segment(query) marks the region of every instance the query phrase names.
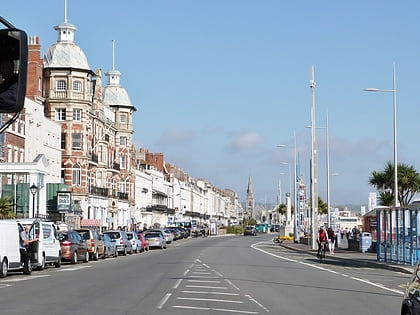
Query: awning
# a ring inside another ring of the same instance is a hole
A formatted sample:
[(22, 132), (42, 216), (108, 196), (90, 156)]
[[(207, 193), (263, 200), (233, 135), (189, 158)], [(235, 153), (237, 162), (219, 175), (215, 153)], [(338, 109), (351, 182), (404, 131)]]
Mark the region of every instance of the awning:
[(99, 219), (82, 219), (80, 225), (83, 227), (98, 227), (102, 226), (101, 220)]

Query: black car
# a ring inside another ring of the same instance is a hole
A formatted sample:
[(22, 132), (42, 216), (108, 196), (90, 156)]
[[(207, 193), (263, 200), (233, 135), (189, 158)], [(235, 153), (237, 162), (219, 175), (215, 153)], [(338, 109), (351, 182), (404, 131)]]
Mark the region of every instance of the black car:
[(256, 236), (256, 230), (254, 226), (246, 226), (244, 230), (244, 234), (245, 236), (248, 235)]
[(420, 314), (420, 298), (419, 300), (420, 292), (420, 262), (418, 262), (415, 267), (412, 276), (407, 284), (401, 308), (401, 315), (411, 315)]

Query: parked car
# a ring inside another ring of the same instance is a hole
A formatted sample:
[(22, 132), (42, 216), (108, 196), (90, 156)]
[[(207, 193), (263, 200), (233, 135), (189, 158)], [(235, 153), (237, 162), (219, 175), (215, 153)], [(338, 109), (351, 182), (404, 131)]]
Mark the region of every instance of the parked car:
[(72, 264), (76, 264), (80, 259), (84, 262), (89, 262), (89, 252), (86, 244), (84, 240), (80, 234), (73, 230), (62, 232), (59, 235), (60, 242), (62, 255), (62, 260), (70, 261)]
[(138, 233), (137, 235), (139, 240), (141, 243), (141, 251), (149, 251), (149, 245), (148, 241), (147, 241), (142, 233)]
[(107, 234), (111, 237), (110, 238), (115, 240), (117, 248), (118, 253), (124, 255), (124, 257), (128, 253), (132, 254), (132, 245), (130, 241), (129, 242), (128, 237), (125, 231), (106, 231), (102, 234)]
[(244, 230), (244, 236), (249, 235), (256, 236), (256, 230), (254, 226), (246, 226)]
[(118, 256), (117, 245), (116, 247), (116, 242), (113, 238), (112, 240), (108, 234), (101, 234), (101, 237), (104, 243), (104, 253), (103, 257), (104, 259), (110, 257), (116, 257)]
[(136, 253), (139, 253), (141, 250), (141, 243), (138, 238), (137, 234), (134, 232), (126, 232), (128, 238), (132, 246), (132, 251)]
[(158, 228), (156, 229), (151, 229), (146, 231), (149, 232), (155, 232), (153, 231), (161, 232), (165, 238), (166, 244), (170, 244), (174, 240), (174, 236), (173, 232), (169, 229), (163, 228)]
[(104, 251), (104, 243), (101, 236), (100, 235), (97, 230), (93, 229), (85, 228), (87, 229), (78, 229), (74, 230), (77, 231), (82, 237), (85, 241), (89, 251), (90, 259), (97, 261), (99, 257), (103, 257), (105, 252)]
[(183, 238), (183, 235), (181, 229), (177, 227), (168, 227), (167, 229), (171, 230), (173, 232), (174, 236), (174, 240), (178, 240)]
[(165, 238), (161, 232), (157, 231), (151, 232), (153, 231), (148, 231), (144, 233), (145, 239), (148, 241), (149, 247), (157, 247), (162, 249), (166, 248), (166, 242)]
[(419, 298), (420, 294), (420, 288), (419, 284), (420, 280), (420, 260), (415, 266), (411, 277), (406, 287), (402, 303), (401, 310), (401, 315), (413, 315), (420, 314), (420, 302)]

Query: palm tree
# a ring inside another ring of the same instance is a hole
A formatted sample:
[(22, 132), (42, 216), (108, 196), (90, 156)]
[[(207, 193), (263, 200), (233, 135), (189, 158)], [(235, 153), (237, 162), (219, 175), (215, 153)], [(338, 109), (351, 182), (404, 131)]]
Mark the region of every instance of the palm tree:
[(14, 218), (15, 216), (12, 208), (13, 202), (12, 198), (8, 197), (4, 198), (0, 198), (0, 219), (7, 219)]
[[(400, 163), (398, 166), (398, 200), (401, 206), (408, 205), (414, 197), (416, 193), (420, 191), (420, 175), (413, 166), (410, 166), (404, 163)], [(380, 193), (380, 204), (386, 206), (392, 206), (394, 198), (394, 164), (388, 161), (383, 171), (373, 171), (369, 179), (369, 183), (377, 189)]]

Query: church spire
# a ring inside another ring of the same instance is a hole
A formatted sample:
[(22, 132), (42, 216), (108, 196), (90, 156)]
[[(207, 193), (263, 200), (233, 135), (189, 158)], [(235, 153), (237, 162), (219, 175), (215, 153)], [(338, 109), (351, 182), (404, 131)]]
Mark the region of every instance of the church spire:
[(252, 183), (251, 176), (249, 176), (247, 191), (246, 206), (246, 210), (247, 216), (248, 216), (250, 220), (253, 216), (255, 202), (254, 199), (253, 187)]

